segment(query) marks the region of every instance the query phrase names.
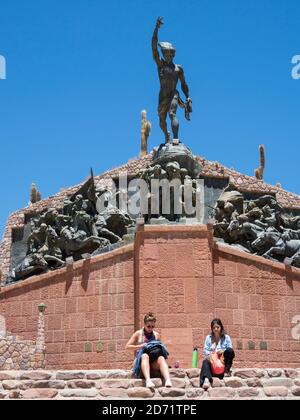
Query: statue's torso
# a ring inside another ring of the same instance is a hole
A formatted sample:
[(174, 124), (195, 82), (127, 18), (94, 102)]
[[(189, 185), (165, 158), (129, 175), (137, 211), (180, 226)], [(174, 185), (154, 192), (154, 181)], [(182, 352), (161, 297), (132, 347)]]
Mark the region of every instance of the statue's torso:
[(176, 90), (177, 83), (179, 78), (180, 68), (178, 65), (174, 64), (167, 64), (165, 61), (161, 60), (161, 64), (158, 68), (161, 90), (160, 94), (164, 96), (167, 95), (174, 94)]

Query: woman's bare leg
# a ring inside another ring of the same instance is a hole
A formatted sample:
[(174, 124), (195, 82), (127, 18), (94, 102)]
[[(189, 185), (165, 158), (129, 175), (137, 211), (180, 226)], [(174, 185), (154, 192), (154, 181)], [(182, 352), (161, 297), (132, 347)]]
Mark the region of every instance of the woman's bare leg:
[(163, 356), (161, 356), (157, 359), (157, 363), (159, 367), (161, 373), (165, 380), (165, 385), (168, 386), (172, 386), (170, 378), (169, 369), (166, 360)]
[(150, 376), (150, 368), (149, 355), (147, 354), (143, 354), (142, 356), (141, 365), (141, 369), (143, 374), (146, 381), (146, 387), (148, 387), (150, 388), (155, 386), (153, 382), (151, 381)]
[(142, 356), (141, 365), (141, 369), (145, 379), (148, 380), (150, 379), (150, 367), (149, 356), (147, 354), (143, 354)]

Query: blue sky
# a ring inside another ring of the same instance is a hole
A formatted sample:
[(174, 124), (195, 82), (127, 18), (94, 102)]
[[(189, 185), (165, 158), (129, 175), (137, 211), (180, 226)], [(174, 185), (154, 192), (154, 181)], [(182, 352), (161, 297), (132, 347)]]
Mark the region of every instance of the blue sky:
[(12, 0), (0, 3), (0, 52), (7, 60), (7, 80), (0, 80), (0, 132), (1, 136), (0, 163), (1, 185), (0, 236), (10, 213), (27, 205), (31, 183), (35, 181), (44, 197), (55, 194), (63, 187), (71, 186), (85, 179), (91, 166), (97, 174), (121, 164), (138, 155), (140, 139), (140, 111), (145, 108), (153, 127), (149, 143), (150, 148), (162, 142), (163, 137), (158, 125), (157, 113), (158, 79), (151, 53), (151, 38), (157, 16), (164, 16), (165, 23), (160, 32), (160, 41), (171, 41), (177, 48), (176, 63), (183, 65), (193, 101), (192, 121), (188, 124), (180, 110), (180, 139), (192, 148), (194, 153), (222, 163), (251, 176), (258, 165), (258, 145), (264, 143), (266, 147), (266, 181), (272, 184), (280, 182), (285, 189), (299, 194), (300, 81), (291, 78), (292, 57), (300, 53), (299, 31), (300, 23), (300, 0), (171, 0), (112, 0), (105, 2), (98, 0)]

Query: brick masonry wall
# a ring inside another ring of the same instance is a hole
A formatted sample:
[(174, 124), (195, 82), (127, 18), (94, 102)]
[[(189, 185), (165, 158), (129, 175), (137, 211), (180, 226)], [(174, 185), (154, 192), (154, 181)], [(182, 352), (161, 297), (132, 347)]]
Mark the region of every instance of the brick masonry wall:
[(277, 366), (281, 363), (286, 364), (300, 365), (300, 337), (297, 333), (294, 338), (295, 330), (295, 318), (300, 315), (300, 270), (289, 267), (282, 264), (269, 261), (256, 256), (248, 255), (231, 249), (226, 246), (216, 245), (214, 255), (214, 288), (215, 314), (223, 320), (228, 330), (234, 339), (240, 365), (261, 367), (270, 366)]
[(169, 361), (172, 367), (177, 360), (183, 368), (190, 368), (193, 345), (199, 346), (201, 351), (205, 337), (209, 332), (212, 317), (220, 317), (233, 340), (236, 353), (235, 367), (300, 367), (299, 337), (291, 334), (296, 329), (295, 318), (300, 312), (300, 270), (237, 251), (230, 247), (213, 242), (211, 227), (206, 225), (146, 226), (141, 225), (138, 230), (134, 244), (91, 259), (78, 262), (71, 266), (27, 280), (2, 289), (0, 293), (0, 314), (5, 316), (8, 330), (26, 340), (33, 340), (36, 333), (37, 320), (36, 307), (41, 301), (47, 304), (45, 315), (46, 347), (46, 369), (102, 369), (131, 368), (133, 359), (131, 352), (125, 351), (125, 345), (134, 330), (141, 327), (144, 314), (152, 310), (157, 316), (157, 326), (171, 353)]
[(214, 314), (213, 297), (213, 276), (212, 255), (207, 236), (207, 227), (203, 226), (184, 226), (178, 227), (146, 226), (138, 232), (136, 252), (136, 257), (139, 262), (139, 325), (142, 325), (144, 313), (150, 310), (156, 314), (159, 327), (163, 340), (167, 345), (171, 355), (169, 361), (172, 366), (178, 360), (181, 366), (190, 367), (192, 349), (194, 344), (202, 343), (209, 324)]
[(167, 344), (171, 354), (170, 361), (172, 367), (176, 360), (185, 368), (190, 367), (193, 346), (199, 346), (201, 354), (205, 336), (210, 333), (210, 321), (215, 317), (221, 318), (228, 332), (232, 337), (236, 354), (235, 367), (276, 367), (282, 365), (300, 367), (300, 337), (293, 338), (292, 332), (295, 328), (293, 321), (300, 312), (300, 270), (237, 251), (234, 248), (214, 243), (210, 226), (145, 226), (140, 228), (136, 246), (136, 257), (139, 269), (138, 277), (139, 303), (138, 325), (142, 325), (143, 314), (149, 309), (157, 315), (158, 325), (163, 339)]
[(36, 312), (36, 306), (42, 302), (47, 305), (45, 314), (46, 356), (46, 368), (57, 369), (85, 368), (89, 369), (102, 368), (108, 369), (116, 367), (129, 367), (132, 361), (132, 355), (124, 350), (125, 345), (133, 331), (134, 318), (133, 277), (133, 245), (91, 259), (78, 262), (70, 266), (54, 272), (32, 278), (0, 290), (0, 314), (6, 318), (6, 328), (14, 334), (20, 335), (27, 340), (33, 340), (36, 334), (38, 319)]

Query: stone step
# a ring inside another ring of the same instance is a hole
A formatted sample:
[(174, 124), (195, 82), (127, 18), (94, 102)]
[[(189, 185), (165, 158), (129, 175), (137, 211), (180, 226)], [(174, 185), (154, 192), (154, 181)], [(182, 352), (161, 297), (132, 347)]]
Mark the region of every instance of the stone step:
[(173, 387), (169, 388), (164, 387), (164, 381), (160, 378), (153, 378), (155, 387), (151, 389), (145, 388), (145, 380), (133, 378), (131, 371), (113, 370), (83, 371), (0, 371), (0, 399), (95, 399), (99, 400), (116, 399), (151, 399), (155, 400), (168, 399), (179, 399), (183, 400), (204, 399), (300, 399), (300, 369), (281, 368), (283, 369), (233, 369), (233, 376), (221, 380), (214, 378), (213, 386), (206, 391), (199, 387), (199, 369), (170, 369)]

